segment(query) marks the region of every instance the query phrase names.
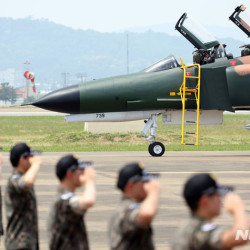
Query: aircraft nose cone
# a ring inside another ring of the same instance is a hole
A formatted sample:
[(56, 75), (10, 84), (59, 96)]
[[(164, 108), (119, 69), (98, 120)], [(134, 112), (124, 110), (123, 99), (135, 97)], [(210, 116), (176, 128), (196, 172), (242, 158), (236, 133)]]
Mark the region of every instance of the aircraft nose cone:
[(66, 87), (52, 92), (44, 96), (38, 100), (31, 104), (37, 107), (52, 111), (66, 113), (74, 114), (75, 113), (80, 113), (80, 96), (79, 85), (71, 85), (73, 86)]

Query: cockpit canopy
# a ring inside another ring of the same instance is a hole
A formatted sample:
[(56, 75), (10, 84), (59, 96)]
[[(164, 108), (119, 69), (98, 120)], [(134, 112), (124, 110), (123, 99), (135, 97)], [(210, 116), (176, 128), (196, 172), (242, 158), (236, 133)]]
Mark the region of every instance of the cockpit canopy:
[(180, 18), (176, 24), (175, 28), (189, 41), (199, 50), (193, 51), (193, 62), (199, 64), (203, 65), (204, 64), (213, 63), (216, 59), (226, 57), (230, 59), (234, 56), (230, 53), (227, 53), (225, 49), (226, 45), (220, 44), (218, 40), (211, 35), (204, 27), (189, 17), (185, 12)]
[[(246, 13), (245, 12), (246, 7), (243, 5), (239, 6), (238, 6), (233, 13), (229, 18), (232, 21), (246, 34), (250, 37), (250, 25), (249, 27), (250, 20), (250, 16)], [(244, 17), (242, 18), (240, 16), (240, 15)], [(244, 21), (243, 19), (244, 18)]]
[(220, 44), (205, 28), (196, 21), (189, 17), (188, 17), (187, 13), (184, 13), (180, 18), (176, 24), (175, 28), (188, 40), (198, 49), (200, 49), (207, 50)]
[(162, 71), (175, 68), (180, 67), (180, 66), (177, 61), (173, 55), (169, 55), (169, 56), (156, 63), (149, 67), (143, 70), (143, 72), (155, 72)]

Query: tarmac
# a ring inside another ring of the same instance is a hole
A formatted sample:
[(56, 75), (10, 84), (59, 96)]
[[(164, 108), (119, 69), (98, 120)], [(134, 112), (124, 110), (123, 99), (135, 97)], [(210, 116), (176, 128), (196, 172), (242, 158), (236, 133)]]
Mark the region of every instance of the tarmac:
[[(161, 191), (160, 206), (158, 213), (153, 223), (154, 235), (154, 241), (157, 249), (161, 250), (166, 249), (170, 249), (171, 242), (175, 232), (179, 225), (183, 223), (188, 216), (189, 212), (182, 198), (182, 192), (183, 184), (190, 175), (200, 172), (210, 172), (214, 174), (221, 184), (229, 185), (233, 185), (245, 202), (249, 221), (250, 223), (250, 151), (238, 151), (188, 152), (167, 152), (161, 157), (157, 158), (149, 156), (148, 152), (92, 152), (76, 153), (83, 160), (93, 161), (96, 172), (97, 201), (94, 207), (87, 212), (85, 219), (87, 227), (90, 244), (90, 249), (99, 250), (105, 250), (109, 249), (108, 244), (107, 231), (108, 221), (112, 213), (120, 199), (120, 192), (115, 188), (117, 173), (120, 168), (126, 163), (135, 161), (139, 161), (144, 163), (149, 171), (160, 174)], [(42, 156), (43, 162), (38, 176), (36, 182), (35, 188), (38, 202), (40, 241), (40, 249), (47, 250), (47, 239), (46, 222), (48, 209), (55, 194), (58, 184), (54, 171), (54, 166), (61, 156), (67, 153), (48, 153), (44, 152)], [(9, 163), (9, 153), (2, 153), (3, 160), (1, 184), (3, 194), (6, 181), (12, 169)], [(232, 225), (233, 221), (232, 217), (222, 210), (222, 215), (215, 221), (221, 225)], [(1, 240), (0, 249), (4, 249), (3, 244), (3, 240)], [(234, 249), (249, 249), (249, 245), (244, 247)], [(4, 226), (6, 224), (4, 214)]]

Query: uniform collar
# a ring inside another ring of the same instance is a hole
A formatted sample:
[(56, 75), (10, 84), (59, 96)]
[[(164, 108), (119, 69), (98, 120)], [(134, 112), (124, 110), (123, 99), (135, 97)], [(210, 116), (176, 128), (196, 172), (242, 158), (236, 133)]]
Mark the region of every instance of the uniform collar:
[(193, 213), (191, 217), (193, 218), (193, 219), (201, 221), (201, 222), (206, 221), (206, 219), (201, 217), (194, 214)]
[(12, 171), (12, 175), (22, 175), (24, 174), (18, 171), (18, 170), (14, 168)]
[(73, 192), (61, 186), (59, 186), (58, 189), (58, 193), (62, 194), (69, 193), (73, 193)]

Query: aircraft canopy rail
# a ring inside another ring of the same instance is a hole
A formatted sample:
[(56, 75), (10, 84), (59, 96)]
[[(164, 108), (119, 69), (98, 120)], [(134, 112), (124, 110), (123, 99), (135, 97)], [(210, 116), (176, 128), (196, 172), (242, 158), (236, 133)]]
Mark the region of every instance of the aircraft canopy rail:
[(143, 70), (143, 72), (155, 72), (162, 71), (174, 68), (180, 67), (176, 59), (173, 55), (169, 55), (169, 56), (156, 63), (149, 67)]
[(240, 5), (242, 6), (238, 6), (229, 18), (232, 22), (236, 24), (249, 38), (250, 36), (250, 26), (247, 24), (250, 23), (250, 17), (245, 14), (244, 17), (245, 20), (247, 19), (248, 23), (245, 21), (240, 17), (240, 14), (244, 12), (246, 8), (244, 5)]
[(187, 13), (184, 13), (180, 18), (176, 24), (175, 29), (177, 30), (188, 40), (198, 49), (202, 49), (207, 50), (220, 44), (206, 29), (194, 20), (187, 16)]

